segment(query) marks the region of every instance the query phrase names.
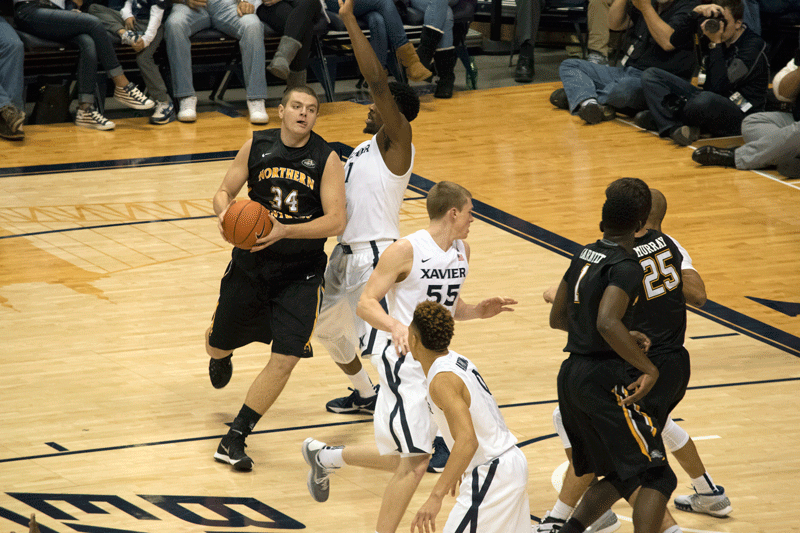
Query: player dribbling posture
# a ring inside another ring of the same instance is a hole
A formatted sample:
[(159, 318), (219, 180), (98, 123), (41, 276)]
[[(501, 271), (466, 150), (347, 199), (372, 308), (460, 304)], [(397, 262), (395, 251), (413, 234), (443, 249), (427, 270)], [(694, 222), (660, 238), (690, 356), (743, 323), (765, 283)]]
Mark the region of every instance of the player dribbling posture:
[(451, 450), (450, 458), (428, 499), (417, 513), (411, 525), (412, 532), (417, 528), (420, 533), (437, 530), (435, 520), (446, 494), (459, 492), (457, 499), (442, 532), (477, 531), (483, 533), (529, 533), (531, 528), (527, 485), (528, 477), (527, 458), (516, 445), (517, 439), (508, 429), (497, 404), (487, 385), (471, 361), (448, 348), (455, 328), (452, 316), (441, 304), (430, 301), (417, 304), (409, 330), (409, 346), (415, 360), (419, 361), (425, 374), (433, 416)]
[(213, 205), (221, 223), (227, 208), (246, 183), (250, 199), (260, 202), (269, 209), (273, 228), (269, 234), (258, 239), (251, 252), (234, 247), (231, 261), (221, 282), (219, 302), (206, 337), (206, 350), (210, 357), (209, 374), (214, 388), (224, 387), (230, 379), (232, 350), (253, 342), (271, 343), (272, 352), (268, 363), (251, 385), (244, 403), (227, 434), (220, 443), (214, 458), (244, 472), (253, 468), (253, 460), (244, 453), (245, 439), (258, 421), (279, 396), (299, 359), (313, 356), (310, 341), (319, 306), (326, 256), (323, 249), (326, 238), (340, 234), (345, 224), (344, 172), (338, 156), (321, 137), (312, 131), (318, 114), (319, 101), (312, 89), (302, 86), (286, 92), (280, 106), (281, 128), (258, 131), (241, 148), (215, 196)]
[[(561, 529), (561, 533), (580, 533), (603, 514), (621, 497), (632, 500), (634, 526), (637, 533), (659, 533), (667, 501), (678, 482), (667, 461), (660, 428), (638, 403), (655, 385), (659, 375), (658, 369), (645, 355), (629, 330), (631, 310), (640, 290), (644, 274), (633, 253), (635, 234), (643, 225), (651, 209), (651, 191), (640, 179), (622, 178), (607, 187), (600, 228), (604, 238), (584, 247), (574, 258), (559, 286), (551, 309), (550, 326), (568, 332), (566, 351), (571, 354), (562, 364), (557, 380), (559, 405), (565, 429), (573, 448), (572, 463), (577, 476), (592, 473), (603, 478), (588, 490), (570, 518)], [(626, 371), (626, 361), (643, 373), (632, 385)]]

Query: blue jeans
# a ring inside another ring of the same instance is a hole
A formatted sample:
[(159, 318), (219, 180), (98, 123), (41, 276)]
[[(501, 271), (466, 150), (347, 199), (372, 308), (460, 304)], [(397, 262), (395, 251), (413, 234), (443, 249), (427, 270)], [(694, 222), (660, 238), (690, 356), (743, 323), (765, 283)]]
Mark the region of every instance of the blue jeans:
[(195, 93), (193, 86), (190, 37), (202, 29), (213, 28), (239, 40), (247, 95), (247, 99), (265, 99), (267, 94), (265, 67), (264, 26), (255, 13), (238, 17), (235, 0), (208, 0), (206, 9), (193, 10), (184, 4), (173, 3), (172, 11), (165, 23), (165, 37), (172, 74), (172, 81), (175, 98), (192, 97)]
[(424, 11), (424, 17), (423, 24), (436, 30), (442, 32), (442, 36), (437, 47), (439, 50), (453, 48), (453, 29), (454, 23), (453, 12), (447, 0), (410, 0), (411, 6), (420, 11)]
[(44, 8), (33, 2), (23, 2), (15, 6), (15, 23), (20, 30), (43, 39), (65, 43), (69, 42), (77, 46), (79, 50), (77, 81), (79, 101), (83, 103), (93, 103), (99, 61), (110, 78), (123, 74), (123, 70), (117, 58), (110, 38), (99, 19), (95, 16), (79, 12)]
[(0, 109), (11, 103), (20, 110), (24, 110), (23, 89), (23, 71), (24, 49), (23, 44), (12, 27), (0, 16)]
[(563, 61), (560, 66), (559, 73), (569, 104), (570, 111), (575, 114), (581, 103), (590, 98), (596, 98), (598, 103), (610, 105), (616, 109), (628, 112), (639, 111), (647, 109), (647, 105), (642, 87), (641, 80), (642, 71), (632, 67), (613, 67), (605, 65), (598, 65), (585, 60), (569, 58)]
[[(372, 33), (373, 27), (370, 17), (365, 17), (370, 12), (376, 12), (383, 18), (385, 31), (386, 36), (391, 47), (395, 50), (408, 43), (408, 39), (404, 29), (402, 20), (399, 13), (392, 0), (358, 0), (354, 6), (354, 14), (358, 19), (363, 17), (370, 22), (370, 32)], [(326, 5), (328, 10), (337, 13), (339, 12), (338, 0), (326, 0)], [(375, 49), (374, 41), (371, 41), (374, 49)], [(372, 20), (377, 21), (377, 17)], [(376, 55), (378, 51), (376, 48)]]

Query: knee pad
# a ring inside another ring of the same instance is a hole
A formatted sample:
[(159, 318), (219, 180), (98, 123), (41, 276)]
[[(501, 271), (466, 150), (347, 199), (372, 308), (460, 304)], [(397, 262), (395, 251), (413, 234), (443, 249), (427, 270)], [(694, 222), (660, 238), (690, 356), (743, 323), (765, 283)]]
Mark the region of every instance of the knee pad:
[(677, 486), (677, 478), (669, 465), (663, 466), (649, 469), (640, 476), (642, 488), (652, 489), (662, 493), (668, 500)]
[(672, 453), (680, 449), (686, 445), (689, 440), (689, 434), (674, 422), (670, 416), (668, 419), (662, 431), (662, 439), (667, 450)]
[(559, 407), (557, 405), (553, 412), (553, 424), (562, 442), (564, 448), (568, 449), (572, 447), (567, 434), (564, 427), (562, 418)]

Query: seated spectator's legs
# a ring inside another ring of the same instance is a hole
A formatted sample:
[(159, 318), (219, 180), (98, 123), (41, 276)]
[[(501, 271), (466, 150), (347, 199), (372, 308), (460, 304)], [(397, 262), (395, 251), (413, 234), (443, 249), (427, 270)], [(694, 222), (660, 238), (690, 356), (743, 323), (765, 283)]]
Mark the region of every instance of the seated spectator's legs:
[(641, 75), (641, 81), (647, 105), (658, 127), (658, 131), (661, 136), (669, 136), (674, 129), (682, 124), (682, 119), (679, 115), (681, 102), (687, 100), (696, 94), (702, 92), (699, 88), (694, 86), (689, 82), (662, 69), (654, 68), (649, 68)]
[(517, 5), (517, 28), (516, 37), (520, 44), (520, 49), (518, 61), (515, 73), (515, 81), (522, 83), (529, 83), (533, 80), (534, 74), (534, 51), (536, 38), (540, 21), (541, 13), (544, 6), (544, 0), (518, 0)]
[(265, 68), (264, 28), (260, 20), (254, 13), (245, 15), (240, 17), (237, 12), (236, 0), (209, 0), (207, 6), (213, 27), (226, 34), (239, 40), (247, 95), (247, 100), (264, 100), (267, 96), (267, 90)]
[(386, 29), (386, 23), (382, 15), (376, 11), (371, 11), (362, 16), (366, 22), (370, 32), (370, 43), (383, 68), (389, 68), (389, 38)]
[[(295, 43), (300, 43), (300, 49), (296, 51), (286, 49), (284, 59), (287, 63), (286, 67), (294, 72), (307, 69), (313, 35), (312, 29), (314, 25), (321, 15), (319, 0), (282, 0), (270, 6), (262, 4), (258, 7), (257, 12), (259, 18), (274, 30)], [(286, 48), (282, 39), (281, 46)]]
[(103, 5), (94, 3), (89, 5), (88, 13), (99, 19), (108, 32), (119, 36), (123, 32), (125, 31), (125, 23), (120, 12)]
[(609, 32), (608, 17), (611, 0), (589, 0), (587, 10), (588, 42), (588, 47), (590, 51), (594, 51), (608, 59), (609, 55)]
[[(164, 28), (162, 24), (158, 29), (152, 42), (146, 47), (141, 52), (137, 53), (136, 60), (150, 97), (158, 102), (171, 102), (165, 83), (158, 66), (155, 62), (154, 55), (163, 39), (164, 33)], [(137, 21), (137, 30), (141, 35), (146, 29), (146, 24), (141, 21)]]
[(699, 128), (703, 132), (709, 133), (716, 137), (723, 136), (732, 136), (741, 134), (741, 125), (745, 115), (730, 99), (709, 91), (700, 91), (688, 98), (681, 114), (683, 124)]
[(453, 14), (447, 0), (410, 0), (411, 6), (420, 11), (424, 12), (423, 28), (422, 33), (417, 51), (421, 61), (428, 68), (436, 50), (448, 49), (453, 47)]
[(403, 26), (403, 22), (397, 9), (392, 0), (359, 0), (354, 7), (354, 13), (356, 17), (361, 17), (370, 11), (377, 11), (384, 18), (386, 25), (386, 30), (389, 42), (394, 50), (397, 50), (409, 42)]
[(0, 109), (9, 104), (13, 105), (21, 111), (24, 110), (23, 89), (23, 71), (24, 49), (23, 44), (12, 27), (0, 16)]
[(199, 31), (211, 27), (211, 19), (208, 12), (204, 9), (194, 10), (184, 4), (174, 3), (170, 14), (164, 23), (166, 46), (170, 66), (174, 96), (178, 98), (193, 97), (195, 93), (193, 86), (190, 37)]
[(606, 104), (625, 114), (634, 115), (638, 112), (647, 109), (647, 104), (642, 87), (641, 80), (642, 71), (632, 67), (623, 67), (623, 76), (615, 83), (607, 86), (601, 90), (598, 99), (599, 104)]
[(585, 60), (569, 58), (563, 61), (559, 68), (559, 75), (564, 87), (568, 102), (570, 112), (576, 114), (581, 103), (592, 98), (600, 101), (601, 95), (606, 98), (610, 89), (621, 81), (626, 75), (625, 71), (621, 68), (598, 65)]
[(736, 149), (735, 153), (736, 168), (746, 170), (763, 168), (773, 165), (780, 167), (789, 166), (795, 163), (800, 155), (800, 122), (795, 121), (791, 114), (780, 112), (762, 112), (746, 116), (742, 124), (742, 134), (746, 144)]

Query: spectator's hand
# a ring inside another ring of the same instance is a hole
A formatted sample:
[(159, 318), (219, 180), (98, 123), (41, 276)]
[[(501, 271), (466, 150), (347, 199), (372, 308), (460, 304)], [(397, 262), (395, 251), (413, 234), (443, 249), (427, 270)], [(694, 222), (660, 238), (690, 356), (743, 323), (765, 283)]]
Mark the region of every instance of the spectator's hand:
[(339, 8), (339, 14), (340, 18), (343, 16), (353, 16), (354, 0), (338, 0)]
[(207, 5), (207, 0), (185, 0), (185, 5), (194, 10), (206, 9)]
[(706, 18), (711, 18), (721, 16), (723, 13), (723, 9), (719, 5), (713, 4), (702, 4), (695, 7), (692, 11)]
[(632, 0), (632, 4), (635, 8), (641, 12), (647, 9), (652, 9), (652, 5), (650, 1), (651, 0)]
[(241, 17), (247, 14), (251, 14), (255, 12), (255, 8), (254, 5), (245, 0), (240, 0), (237, 5), (237, 14)]
[(131, 45), (135, 52), (137, 53), (141, 52), (145, 47), (146, 49), (146, 44), (144, 40), (140, 37)]
[(131, 16), (125, 20), (125, 26), (126, 30), (134, 31), (135, 27), (135, 23), (136, 21), (135, 17)]

